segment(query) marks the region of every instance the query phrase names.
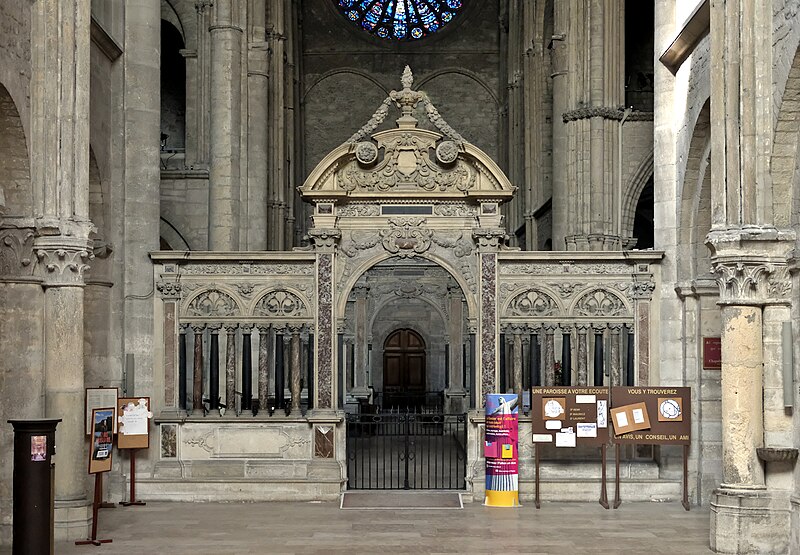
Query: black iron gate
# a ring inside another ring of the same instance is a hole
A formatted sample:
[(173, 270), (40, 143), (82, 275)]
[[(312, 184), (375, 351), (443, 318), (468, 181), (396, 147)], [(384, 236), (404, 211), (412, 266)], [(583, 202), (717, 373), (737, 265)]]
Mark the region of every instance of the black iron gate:
[(347, 414), (347, 455), (348, 489), (464, 489), (466, 469), (466, 414), (397, 412), (374, 414)]

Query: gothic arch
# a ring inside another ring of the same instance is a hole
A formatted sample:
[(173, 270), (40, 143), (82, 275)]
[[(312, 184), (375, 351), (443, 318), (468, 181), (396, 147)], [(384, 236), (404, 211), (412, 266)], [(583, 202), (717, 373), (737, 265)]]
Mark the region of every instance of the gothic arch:
[(701, 206), (701, 198), (707, 197), (710, 211), (710, 186), (704, 186), (704, 182), (708, 181), (710, 170), (711, 129), (710, 124), (710, 101), (707, 99), (696, 120), (689, 147), (687, 165), (679, 201), (677, 254), (678, 274), (680, 280), (692, 280), (699, 275), (696, 244), (703, 242), (711, 226), (710, 212), (707, 218), (699, 218), (698, 210)]
[(9, 217), (33, 217), (33, 191), (31, 182), (29, 157), (23, 123), (16, 105), (8, 90), (0, 83), (0, 129), (4, 130), (0, 138), (0, 214)]
[(193, 250), (184, 236), (173, 223), (162, 216), (160, 218), (160, 237), (169, 245), (172, 250)]
[(633, 235), (633, 231), (637, 205), (639, 199), (646, 185), (654, 173), (654, 150), (651, 149), (649, 153), (641, 160), (639, 165), (635, 171), (628, 180), (625, 186), (625, 191), (623, 197), (622, 216), (623, 220), (622, 233), (624, 237), (629, 237)]
[(445, 76), (451, 74), (455, 74), (462, 75), (473, 80), (491, 96), (497, 108), (501, 107), (501, 103), (495, 91), (490, 88), (488, 84), (475, 73), (466, 69), (458, 67), (448, 67), (435, 71), (419, 80), (415, 87), (418, 90), (424, 90), (425, 84), (441, 76)]
[[(374, 307), (372, 314), (367, 325), (367, 329), (374, 329), (375, 322), (383, 309), (387, 307), (390, 304), (402, 300), (402, 297), (389, 297)], [(429, 305), (444, 322), (448, 321), (446, 315), (442, 312), (441, 308), (426, 295), (423, 295), (415, 298)], [(425, 334), (420, 331), (421, 329), (413, 328), (424, 337)], [(427, 339), (426, 343), (430, 343)]]
[(353, 74), (364, 78), (369, 81), (382, 91), (385, 95), (389, 95), (389, 90), (385, 87), (374, 77), (370, 74), (361, 70), (354, 68), (337, 68), (339, 69), (329, 70), (321, 75), (310, 85), (305, 90), (302, 97), (302, 102), (305, 103), (305, 99), (312, 91), (319, 84), (330, 77), (342, 74)]
[(771, 159), (771, 170), (773, 186), (773, 204), (776, 227), (783, 228), (800, 224), (800, 157), (798, 153), (800, 146), (800, 96), (800, 47), (795, 54), (789, 73), (778, 115)]
[(632, 308), (626, 300), (621, 296), (607, 288), (603, 287), (593, 287), (578, 294), (569, 309), (569, 315), (577, 317), (630, 317), (633, 313)]

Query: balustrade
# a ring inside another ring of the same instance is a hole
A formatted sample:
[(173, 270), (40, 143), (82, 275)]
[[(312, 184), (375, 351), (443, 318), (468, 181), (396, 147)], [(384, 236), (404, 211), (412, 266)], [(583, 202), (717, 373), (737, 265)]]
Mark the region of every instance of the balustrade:
[[(200, 322), (179, 323), (178, 409), (206, 416), (230, 414), (235, 416), (265, 414), (271, 416), (276, 413), (299, 416), (313, 406), (313, 325), (307, 323)], [(191, 350), (193, 354), (193, 363), (189, 374), (186, 354)], [(220, 344), (219, 335), (224, 328), (225, 340)], [(252, 360), (255, 355), (258, 365), (253, 369)], [(220, 362), (224, 362), (224, 372), (220, 373)], [(254, 329), (257, 330), (256, 341), (252, 338)], [(191, 382), (191, 397), (186, 392)]]

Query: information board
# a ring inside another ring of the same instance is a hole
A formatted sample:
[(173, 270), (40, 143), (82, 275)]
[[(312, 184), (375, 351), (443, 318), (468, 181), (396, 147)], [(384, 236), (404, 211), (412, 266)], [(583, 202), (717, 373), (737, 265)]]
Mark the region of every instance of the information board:
[(122, 398), (118, 399), (118, 411), (119, 431), (117, 439), (117, 449), (147, 449), (149, 445), (149, 420), (154, 415), (149, 409), (149, 397), (133, 398)]
[(486, 394), (485, 434), (484, 455), (486, 463), (485, 504), (489, 506), (504, 507), (519, 507), (518, 477), (518, 396), (514, 394)]
[[(643, 386), (645, 387), (615, 387), (611, 388), (612, 412), (612, 422), (614, 431), (613, 442), (619, 444), (690, 445), (691, 417), (691, 388), (684, 387)], [(632, 428), (639, 428), (634, 431), (617, 435), (617, 432), (624, 432)]]
[(609, 388), (572, 386), (574, 387), (532, 387), (532, 439), (535, 444), (550, 444), (560, 448), (572, 448), (580, 446), (600, 446), (608, 443), (609, 435), (608, 411), (609, 407)]

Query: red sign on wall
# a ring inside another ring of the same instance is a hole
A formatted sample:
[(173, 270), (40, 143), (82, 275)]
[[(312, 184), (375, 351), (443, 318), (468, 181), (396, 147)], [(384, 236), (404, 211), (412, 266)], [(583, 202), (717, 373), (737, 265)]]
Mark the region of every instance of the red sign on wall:
[(708, 369), (721, 370), (721, 338), (717, 337), (703, 337), (703, 369)]

